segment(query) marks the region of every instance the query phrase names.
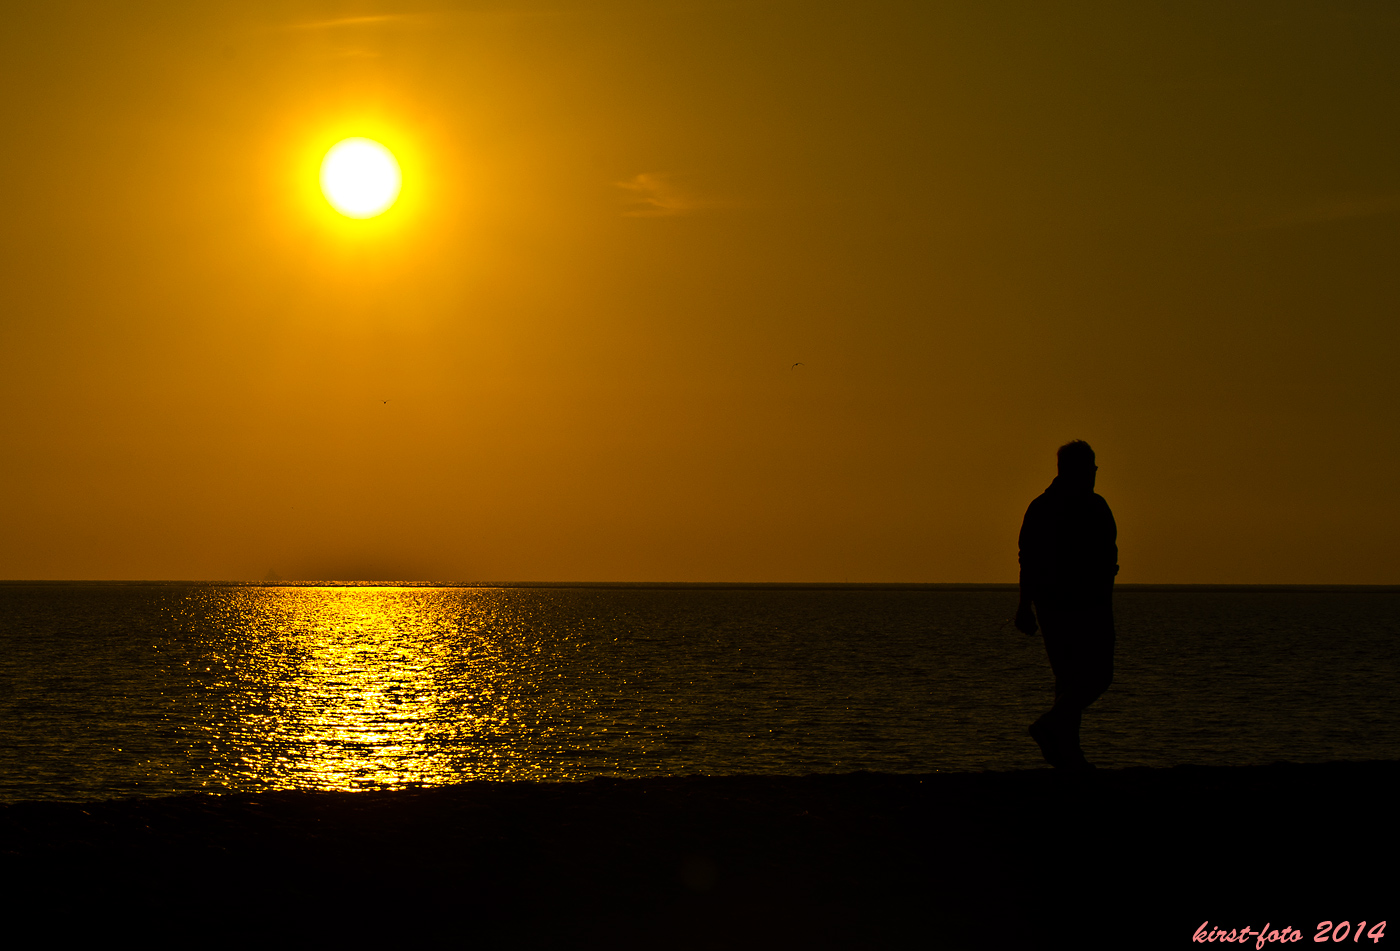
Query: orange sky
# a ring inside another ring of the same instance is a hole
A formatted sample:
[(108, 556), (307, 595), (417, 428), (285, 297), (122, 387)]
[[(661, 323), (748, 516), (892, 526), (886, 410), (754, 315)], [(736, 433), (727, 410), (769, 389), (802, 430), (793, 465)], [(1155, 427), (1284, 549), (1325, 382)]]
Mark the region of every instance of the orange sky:
[[(1400, 273), (1400, 15), (1387, 3), (1033, 3), (617, 2), (80, 4), (57, 1), (6, 18), (0, 32), (6, 206), (0, 279), (0, 579), (379, 578), (458, 580), (1008, 581), (1016, 577), (1015, 536), (1027, 502), (1049, 482), (1060, 442), (1089, 439), (1120, 528), (1122, 582), (1400, 583), (1396, 347)], [(403, 198), (386, 216), (353, 223), (334, 214), (316, 190), (316, 165), (334, 141), (354, 134), (384, 141), (403, 165)]]

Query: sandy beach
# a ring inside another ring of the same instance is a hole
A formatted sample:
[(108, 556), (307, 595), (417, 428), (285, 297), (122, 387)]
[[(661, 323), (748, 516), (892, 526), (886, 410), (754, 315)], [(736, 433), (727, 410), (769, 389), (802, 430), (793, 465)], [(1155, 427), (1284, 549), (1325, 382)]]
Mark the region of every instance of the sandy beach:
[(975, 774), (704, 777), (559, 783), (477, 783), (390, 792), (198, 796), (82, 804), (18, 803), (0, 809), (4, 872), (19, 916), (41, 915), (66, 930), (195, 938), (206, 943), (339, 937), (534, 944), (706, 947), (905, 946), (909, 937), (946, 947), (1185, 947), (1199, 925), (1293, 927), (1310, 943), (1320, 920), (1379, 921), (1394, 911), (1395, 880), (1379, 870), (1397, 842), (1393, 803), (1400, 788), (1400, 762), (1105, 770), (1077, 777), (1046, 770)]

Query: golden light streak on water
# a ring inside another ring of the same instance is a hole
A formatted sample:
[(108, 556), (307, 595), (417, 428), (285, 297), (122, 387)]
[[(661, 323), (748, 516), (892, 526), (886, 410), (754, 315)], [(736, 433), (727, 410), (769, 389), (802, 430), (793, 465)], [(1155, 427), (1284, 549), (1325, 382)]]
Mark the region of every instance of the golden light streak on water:
[(275, 788), (358, 789), (446, 783), (472, 778), (473, 769), (454, 755), (466, 733), (487, 741), (507, 727), (509, 703), (500, 685), (509, 681), (489, 641), (471, 636), (471, 628), (485, 621), (489, 606), (478, 616), (444, 611), (431, 591), (353, 587), (328, 589), (267, 588), (241, 611), (257, 630), (236, 670), (243, 696), (262, 698), (239, 712), (239, 722), (210, 724), (236, 739), (237, 751), (223, 758), (228, 775), (212, 777), (217, 783), (242, 786), (252, 781)]
[(252, 765), (257, 772), (291, 781), (293, 785), (345, 789), (363, 785), (394, 786), (431, 780), (433, 773), (443, 771), (433, 754), (430, 734), (443, 706), (432, 672), (440, 662), (432, 637), (422, 637), (412, 612), (400, 603), (369, 600), (362, 590), (343, 590), (323, 605), (315, 627), (292, 635), (300, 641), (302, 661), (298, 677), (281, 682), (278, 697), (283, 714), (269, 720), (264, 750), (299, 749), (301, 757)]

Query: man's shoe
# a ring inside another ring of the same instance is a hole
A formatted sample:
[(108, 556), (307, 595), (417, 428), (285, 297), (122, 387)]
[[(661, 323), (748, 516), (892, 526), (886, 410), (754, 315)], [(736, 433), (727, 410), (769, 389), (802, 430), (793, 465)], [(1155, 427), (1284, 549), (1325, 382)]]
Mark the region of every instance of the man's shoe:
[(1046, 762), (1056, 768), (1063, 768), (1070, 764), (1059, 746), (1053, 731), (1039, 719), (1030, 725), (1029, 732), (1032, 737), (1039, 747)]
[(1097, 767), (1086, 759), (1082, 749), (1076, 748), (1067, 755), (1065, 767), (1075, 771), (1088, 771), (1095, 770)]

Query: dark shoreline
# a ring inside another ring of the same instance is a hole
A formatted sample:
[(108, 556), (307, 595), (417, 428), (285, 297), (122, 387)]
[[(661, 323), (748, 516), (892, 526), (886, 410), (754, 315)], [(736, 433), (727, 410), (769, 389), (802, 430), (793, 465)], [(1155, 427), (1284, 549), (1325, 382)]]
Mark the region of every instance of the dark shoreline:
[(83, 910), (70, 924), (141, 920), (141, 934), (195, 928), (202, 943), (233, 942), (253, 917), (258, 934), (445, 939), (456, 945), (489, 938), (514, 944), (713, 947), (903, 947), (911, 934), (921, 945), (967, 947), (1187, 947), (1198, 924), (1293, 926), (1310, 943), (1319, 920), (1382, 920), (1395, 913), (1395, 854), (1400, 761), (1108, 770), (1075, 776), (1040, 770), (977, 773), (698, 777), (554, 783), (473, 783), (389, 792), (194, 796), (81, 804), (28, 801), (0, 807), (0, 862), (15, 908), (61, 915)]

